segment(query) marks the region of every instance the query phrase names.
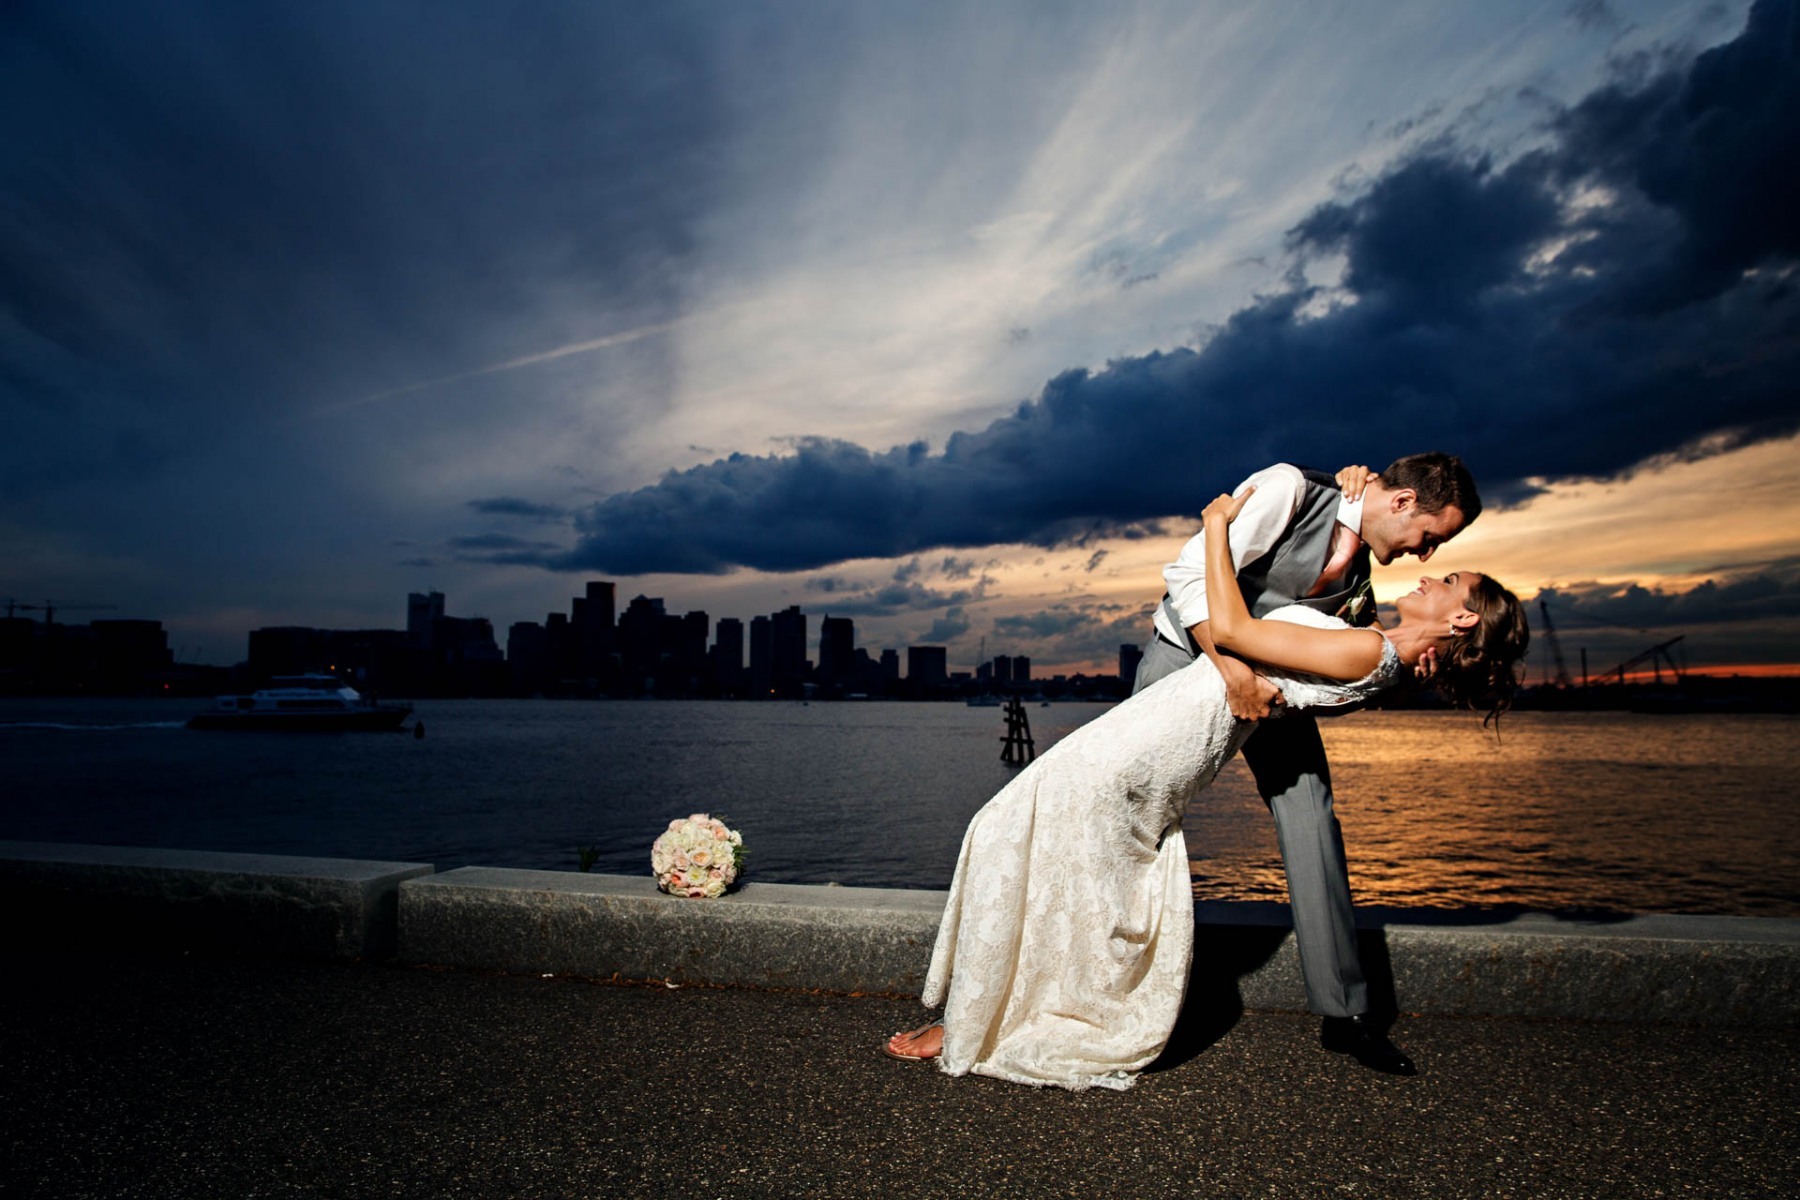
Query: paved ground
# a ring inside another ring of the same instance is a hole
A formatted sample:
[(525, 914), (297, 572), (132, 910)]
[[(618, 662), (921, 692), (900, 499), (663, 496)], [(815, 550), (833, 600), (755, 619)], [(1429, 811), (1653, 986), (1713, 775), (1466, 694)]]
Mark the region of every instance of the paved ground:
[(1175, 1060), (1126, 1093), (1041, 1091), (888, 1062), (875, 1046), (919, 1013), (913, 1000), (612, 985), (398, 968), (186, 960), (16, 964), (0, 1000), (0, 1196), (267, 1197), (911, 1196), (1502, 1197), (1792, 1196), (1800, 1193), (1800, 1032), (1403, 1018), (1394, 1031), (1425, 1072), (1412, 1081), (1381, 1077), (1315, 1047), (1315, 1022), (1297, 1015), (1213, 1013), (1191, 1022)]

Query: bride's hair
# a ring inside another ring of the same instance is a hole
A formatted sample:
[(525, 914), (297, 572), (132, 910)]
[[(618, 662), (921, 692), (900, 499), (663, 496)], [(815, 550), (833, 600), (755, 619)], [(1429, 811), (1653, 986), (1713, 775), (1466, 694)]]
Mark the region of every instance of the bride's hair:
[(1474, 710), (1487, 709), (1484, 724), (1492, 722), (1510, 707), (1519, 683), (1520, 662), (1529, 646), (1530, 635), (1523, 605), (1512, 592), (1490, 577), (1482, 574), (1468, 595), (1468, 607), (1479, 618), (1473, 627), (1454, 633), (1446, 647), (1439, 652), (1439, 665), (1431, 683), (1453, 704)]

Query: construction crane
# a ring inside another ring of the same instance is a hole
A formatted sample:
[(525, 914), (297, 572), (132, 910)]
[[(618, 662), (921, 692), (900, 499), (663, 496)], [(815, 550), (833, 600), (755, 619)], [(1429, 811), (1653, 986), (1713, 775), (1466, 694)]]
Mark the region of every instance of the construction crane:
[(1616, 673), (1619, 685), (1624, 686), (1626, 672), (1647, 661), (1652, 663), (1657, 685), (1662, 685), (1662, 664), (1666, 662), (1678, 685), (1685, 684), (1685, 673), (1668, 652), (1669, 648), (1682, 641), (1686, 635), (1679, 635), (1674, 638), (1656, 645), (1622, 662), (1607, 672), (1608, 676)]
[(1555, 673), (1552, 682), (1556, 688), (1565, 689), (1571, 687), (1571, 681), (1560, 644), (1558, 640), (1547, 603), (1541, 596), (1539, 602), (1543, 625), (1543, 633), (1552, 655), (1555, 666)]

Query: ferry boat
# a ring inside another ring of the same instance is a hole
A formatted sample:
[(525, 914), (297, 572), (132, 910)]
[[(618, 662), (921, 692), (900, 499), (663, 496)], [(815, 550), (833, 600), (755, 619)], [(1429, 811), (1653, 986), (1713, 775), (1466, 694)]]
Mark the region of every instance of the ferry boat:
[(249, 695), (218, 696), (213, 709), (193, 716), (186, 725), (192, 729), (294, 730), (307, 731), (387, 731), (397, 729), (413, 709), (409, 704), (376, 704), (342, 681), (328, 674), (273, 677), (268, 686)]

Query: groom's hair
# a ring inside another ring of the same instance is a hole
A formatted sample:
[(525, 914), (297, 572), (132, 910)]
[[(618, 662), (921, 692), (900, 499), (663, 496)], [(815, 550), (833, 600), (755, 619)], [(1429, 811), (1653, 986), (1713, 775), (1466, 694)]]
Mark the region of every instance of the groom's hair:
[(1462, 512), (1465, 526), (1472, 524), (1481, 511), (1481, 502), (1472, 475), (1459, 457), (1438, 452), (1429, 452), (1398, 458), (1380, 474), (1380, 484), (1389, 491), (1409, 489), (1416, 494), (1418, 505), (1426, 511), (1435, 513), (1453, 505)]

